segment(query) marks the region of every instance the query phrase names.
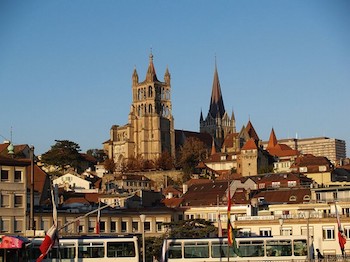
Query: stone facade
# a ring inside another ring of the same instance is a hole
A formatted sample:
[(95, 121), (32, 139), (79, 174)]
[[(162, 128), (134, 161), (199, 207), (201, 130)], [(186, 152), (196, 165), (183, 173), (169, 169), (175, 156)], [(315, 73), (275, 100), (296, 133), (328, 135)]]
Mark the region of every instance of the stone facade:
[(127, 125), (122, 126), (114, 125), (110, 131), (110, 140), (104, 143), (104, 147), (107, 152), (110, 159), (112, 159), (120, 168), (124, 161), (132, 157), (136, 157), (151, 161), (157, 159), (163, 152), (167, 151), (171, 156), (175, 157), (175, 140), (174, 121), (172, 113), (171, 93), (170, 74), (167, 67), (164, 77), (164, 82), (158, 81), (153, 62), (153, 56), (151, 53), (145, 81), (140, 82), (135, 68), (132, 77), (132, 102)]

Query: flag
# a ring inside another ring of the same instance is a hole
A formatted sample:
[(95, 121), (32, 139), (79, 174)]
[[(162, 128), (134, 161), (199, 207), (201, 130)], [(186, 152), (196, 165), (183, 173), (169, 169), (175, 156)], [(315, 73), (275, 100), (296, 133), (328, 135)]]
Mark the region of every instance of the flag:
[(36, 261), (36, 262), (40, 262), (44, 259), (47, 254), (51, 249), (55, 242), (55, 240), (57, 236), (57, 228), (55, 225), (51, 225), (53, 226), (48, 230), (44, 239), (40, 246), (41, 255), (39, 257)]
[(95, 232), (96, 234), (100, 234), (100, 201), (99, 203), (97, 215), (96, 224)]
[(52, 226), (47, 232), (44, 239), (39, 248), (41, 252), (41, 254), (37, 260), (35, 261), (37, 262), (41, 262), (45, 257), (49, 251), (50, 251), (56, 240), (58, 240), (58, 231), (57, 227), (58, 223), (57, 218), (57, 209), (53, 190), (51, 187), (51, 194), (53, 209), (53, 224)]
[(335, 202), (335, 209), (337, 222), (338, 228), (338, 240), (340, 247), (342, 251), (342, 253), (344, 252), (346, 241), (346, 237), (344, 233), (343, 232), (341, 224), (340, 218), (336, 204)]
[(227, 218), (227, 228), (228, 244), (233, 247), (233, 252), (239, 256), (240, 256), (240, 253), (237, 244), (234, 234), (233, 229), (231, 222), (230, 216), (231, 210), (231, 202), (230, 187), (228, 187), (228, 201)]

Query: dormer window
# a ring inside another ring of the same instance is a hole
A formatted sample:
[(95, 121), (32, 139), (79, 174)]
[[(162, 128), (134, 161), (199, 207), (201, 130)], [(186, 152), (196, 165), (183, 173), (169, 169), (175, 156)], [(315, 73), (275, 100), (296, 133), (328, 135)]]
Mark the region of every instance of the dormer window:
[(310, 196), (309, 195), (305, 195), (303, 198), (304, 201), (310, 201)]
[(294, 202), (297, 200), (296, 196), (292, 195), (291, 197), (290, 195), (289, 201)]

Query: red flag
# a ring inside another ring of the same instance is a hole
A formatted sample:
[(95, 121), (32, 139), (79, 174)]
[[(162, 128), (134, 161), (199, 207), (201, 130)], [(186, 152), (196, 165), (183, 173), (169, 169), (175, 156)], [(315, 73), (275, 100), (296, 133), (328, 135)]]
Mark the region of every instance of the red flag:
[(100, 234), (100, 201), (99, 203), (97, 215), (96, 224), (95, 232), (96, 234)]
[(41, 245), (40, 246), (41, 255), (39, 257), (36, 261), (37, 262), (41, 262), (45, 257), (52, 247), (54, 245), (56, 237), (57, 237), (56, 232), (57, 234), (57, 229), (55, 225), (53, 225), (47, 232), (45, 237)]
[(228, 187), (228, 197), (227, 195), (228, 200), (227, 217), (227, 232), (228, 240), (228, 244), (231, 245), (233, 244), (233, 234), (232, 227), (230, 219), (231, 207), (231, 200), (230, 191), (230, 187)]
[(346, 237), (344, 233), (343, 232), (340, 220), (340, 218), (336, 204), (335, 202), (335, 209), (337, 222), (338, 228), (338, 240), (340, 247), (342, 251), (342, 253), (344, 252), (346, 241)]

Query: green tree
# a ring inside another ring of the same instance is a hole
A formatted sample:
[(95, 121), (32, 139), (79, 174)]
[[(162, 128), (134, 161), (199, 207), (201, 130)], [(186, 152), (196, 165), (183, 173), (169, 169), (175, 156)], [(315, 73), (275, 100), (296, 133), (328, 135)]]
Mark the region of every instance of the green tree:
[(99, 149), (90, 149), (85, 152), (89, 155), (93, 156), (97, 161), (98, 163), (102, 163), (106, 158), (107, 160), (107, 156), (105, 152), (103, 151), (105, 150)]
[(43, 154), (41, 160), (44, 164), (57, 166), (61, 168), (59, 169), (64, 172), (66, 168), (70, 167), (75, 169), (76, 171), (80, 171), (79, 168), (82, 158), (79, 152), (80, 151), (80, 147), (78, 144), (68, 140), (55, 140), (56, 144), (52, 146), (50, 150)]
[(198, 164), (198, 163), (206, 158), (207, 154), (207, 150), (203, 142), (196, 138), (191, 137), (187, 139), (186, 140), (183, 145), (180, 149), (179, 159), (179, 163), (182, 168), (185, 175), (188, 178), (190, 174), (192, 174), (195, 168)]

